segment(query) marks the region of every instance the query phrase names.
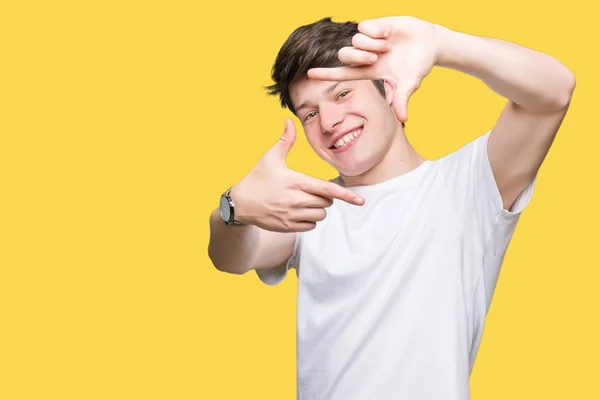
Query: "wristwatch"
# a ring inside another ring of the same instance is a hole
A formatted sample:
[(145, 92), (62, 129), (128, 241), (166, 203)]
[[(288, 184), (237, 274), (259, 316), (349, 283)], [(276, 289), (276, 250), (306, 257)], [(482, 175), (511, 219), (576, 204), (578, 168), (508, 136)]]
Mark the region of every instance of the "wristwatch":
[(242, 226), (246, 224), (240, 222), (235, 220), (235, 206), (233, 201), (230, 196), (231, 187), (221, 196), (219, 208), (220, 215), (223, 220), (227, 225), (236, 226)]

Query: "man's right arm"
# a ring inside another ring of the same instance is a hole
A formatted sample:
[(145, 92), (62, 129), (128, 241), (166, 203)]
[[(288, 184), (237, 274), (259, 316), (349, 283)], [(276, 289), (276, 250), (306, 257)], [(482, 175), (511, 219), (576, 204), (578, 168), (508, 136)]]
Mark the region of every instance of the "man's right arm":
[(213, 264), (218, 270), (234, 274), (243, 274), (253, 269), (270, 268), (276, 267), (286, 262), (292, 255), (296, 237), (296, 232), (274, 232), (263, 229), (255, 225), (231, 226), (225, 224), (219, 214), (219, 210), (215, 209), (210, 215), (210, 237), (208, 253)]
[(326, 182), (298, 173), (287, 168), (286, 157), (295, 141), (296, 133), (292, 120), (287, 119), (284, 133), (276, 144), (266, 152), (254, 168), (239, 182), (231, 188), (230, 195), (235, 207), (234, 218), (245, 226), (229, 226), (221, 219), (218, 209), (212, 212), (210, 218), (210, 227), (209, 256), (216, 268), (222, 271), (238, 274), (243, 274), (252, 269), (272, 268), (283, 264), (292, 256), (297, 232), (304, 232), (315, 229), (316, 223), (326, 218), (326, 208), (330, 207), (336, 198), (355, 205), (364, 205), (364, 199), (346, 188), (331, 182)]

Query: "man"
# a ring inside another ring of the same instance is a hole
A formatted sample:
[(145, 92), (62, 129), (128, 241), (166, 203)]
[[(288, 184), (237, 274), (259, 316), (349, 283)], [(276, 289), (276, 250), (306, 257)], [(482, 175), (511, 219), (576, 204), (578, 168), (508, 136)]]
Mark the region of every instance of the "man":
[[(288, 169), (284, 161), (296, 138), (293, 123), (288, 119), (281, 140), (265, 153), (254, 169), (221, 198), (221, 206), (211, 214), (210, 258), (219, 270), (240, 275), (254, 269), (260, 279), (271, 286), (281, 281), (292, 267), (298, 275), (297, 342), (298, 399), (318, 400), (383, 399), (440, 400), (469, 399), (469, 380), (502, 261), (520, 215), (531, 199), (538, 171), (565, 116), (576, 83), (573, 75), (564, 65), (549, 56), (503, 41), (473, 36), (411, 17), (392, 17), (353, 23), (335, 23), (327, 18), (297, 29), (282, 46), (273, 69), (274, 84), (268, 88), (297, 116), (315, 153), (339, 171), (339, 177), (327, 183)], [(508, 101), (493, 129), (438, 160), (426, 160), (411, 146), (404, 133), (409, 98), (435, 65), (474, 75)]]

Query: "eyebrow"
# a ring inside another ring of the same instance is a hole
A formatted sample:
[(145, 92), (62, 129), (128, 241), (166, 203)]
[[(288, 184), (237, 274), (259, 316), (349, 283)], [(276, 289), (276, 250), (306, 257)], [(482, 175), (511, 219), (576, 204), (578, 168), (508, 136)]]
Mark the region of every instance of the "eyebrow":
[[(336, 87), (342, 83), (343, 82), (338, 82), (333, 84), (323, 91), (323, 95), (325, 95), (333, 91)], [(296, 107), (296, 112), (305, 107), (309, 106), (310, 102), (308, 101), (303, 102), (297, 109)]]

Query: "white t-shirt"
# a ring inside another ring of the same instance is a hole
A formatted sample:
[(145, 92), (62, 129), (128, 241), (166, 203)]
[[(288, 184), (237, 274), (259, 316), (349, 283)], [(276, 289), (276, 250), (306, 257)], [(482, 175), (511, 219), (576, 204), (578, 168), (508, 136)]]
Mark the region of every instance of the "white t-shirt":
[(518, 197), (510, 211), (504, 210), (487, 155), (488, 132), (438, 160), (429, 160), (410, 172), (376, 185), (348, 188), (366, 198), (366, 205), (357, 207), (338, 200), (328, 209), (328, 215), (314, 230), (297, 235), (294, 253), (287, 263), (276, 268), (256, 270), (258, 277), (268, 285), (276, 285), (284, 279), (289, 268), (295, 268), (298, 280), (297, 337), (297, 400), (441, 400), (465, 400), (470, 398), (469, 379), (481, 339), (485, 319), (496, 284), (504, 255), (522, 211), (530, 201), (537, 175)]

